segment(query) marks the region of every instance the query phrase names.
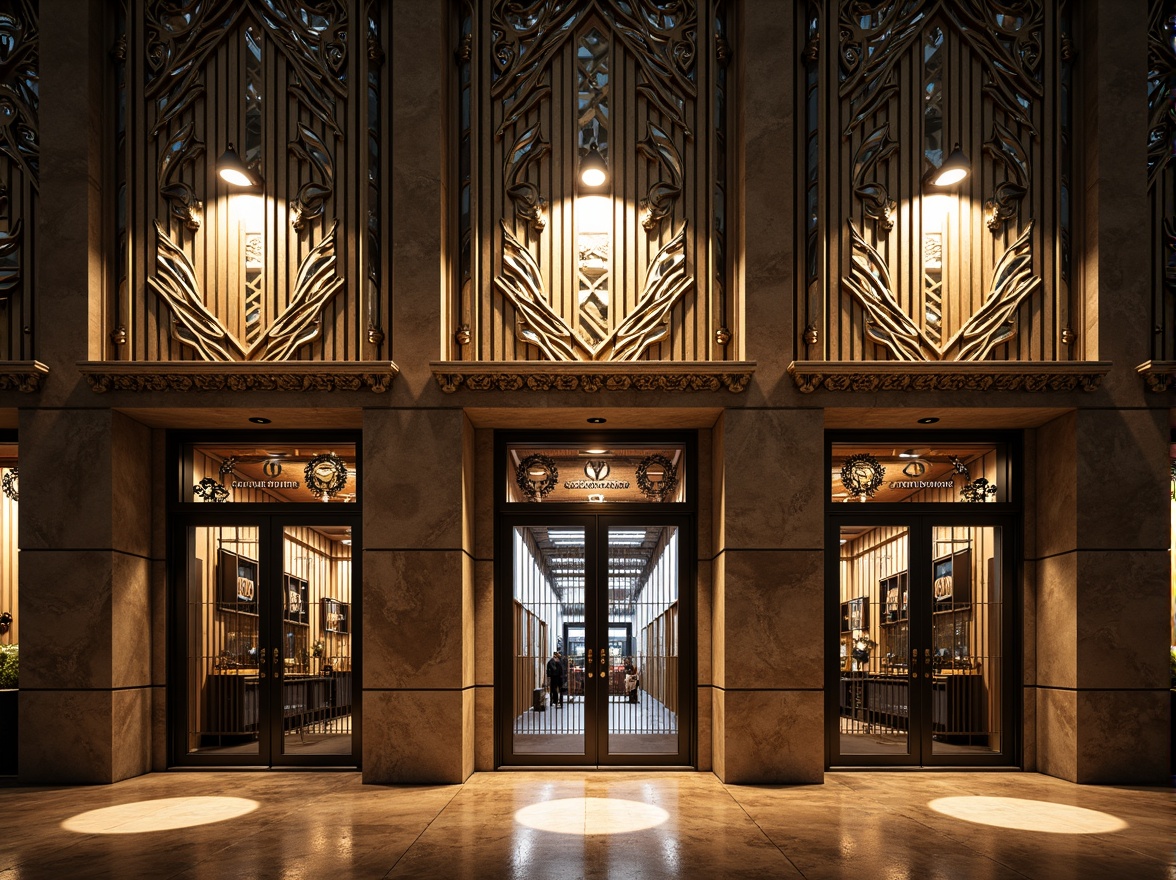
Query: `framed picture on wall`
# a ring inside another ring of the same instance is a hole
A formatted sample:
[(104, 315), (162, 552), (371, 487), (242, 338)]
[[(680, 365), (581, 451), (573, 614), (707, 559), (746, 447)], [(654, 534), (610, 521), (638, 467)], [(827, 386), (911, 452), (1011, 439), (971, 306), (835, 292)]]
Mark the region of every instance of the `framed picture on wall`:
[(325, 632), (340, 634), (350, 634), (350, 604), (336, 599), (324, 597), (321, 601), (322, 627)]
[(217, 558), (218, 606), (221, 610), (256, 615), (258, 610), (258, 584), (259, 566), (258, 562), (221, 548)]
[(851, 630), (864, 630), (868, 628), (868, 607), (865, 597), (860, 597), (849, 601), (849, 626)]
[(286, 574), (283, 579), (285, 590), (285, 594), (283, 606), (285, 620), (296, 623), (307, 624), (309, 617), (309, 608), (308, 581), (292, 575)]

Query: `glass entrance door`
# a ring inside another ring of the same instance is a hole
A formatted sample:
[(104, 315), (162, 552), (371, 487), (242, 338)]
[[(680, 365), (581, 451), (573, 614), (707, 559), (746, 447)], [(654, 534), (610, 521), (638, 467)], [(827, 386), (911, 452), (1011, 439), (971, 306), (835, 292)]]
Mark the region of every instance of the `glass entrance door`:
[(498, 693), (503, 760), (509, 764), (631, 765), (636, 764), (686, 765), (690, 760), (689, 676), (684, 674), (681, 653), (683, 627), (690, 624), (684, 544), (687, 533), (685, 517), (550, 517), (542, 520), (511, 518), (502, 531), (509, 545), (502, 549), (511, 566), (501, 574), (510, 591), (500, 589), (500, 642), (503, 646)]
[(355, 626), (351, 540), (359, 522), (350, 516), (317, 520), (286, 517), (229, 517), (212, 524), (188, 524), (177, 529), (176, 558), (184, 561), (176, 577), (174, 667), (182, 670), (183, 686), (173, 689), (173, 729), (175, 758), (182, 764), (298, 765), (303, 764), (355, 765), (357, 746), (353, 735), (357, 690), (354, 686)]
[(1009, 764), (1013, 759), (1009, 730), (1011, 686), (1008, 680), (1012, 610), (1006, 598), (1010, 564), (1005, 544), (1010, 524), (1000, 520), (871, 517), (835, 523), (833, 535), (838, 552), (835, 586), (836, 629), (831, 639), (830, 680), (838, 683), (828, 696), (830, 764), (843, 766), (876, 764), (927, 765)]

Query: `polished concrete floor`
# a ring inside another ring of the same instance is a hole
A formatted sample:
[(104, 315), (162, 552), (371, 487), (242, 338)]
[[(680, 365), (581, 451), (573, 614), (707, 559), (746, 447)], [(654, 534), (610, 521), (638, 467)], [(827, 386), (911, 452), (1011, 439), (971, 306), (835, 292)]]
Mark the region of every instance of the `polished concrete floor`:
[(1086, 787), (1030, 773), (829, 773), (823, 786), (726, 786), (710, 773), (654, 772), (507, 772), (476, 774), (464, 785), (397, 787), (363, 785), (357, 772), (175, 772), (149, 775), (108, 786), (52, 788), (0, 786), (0, 880), (39, 878), (352, 878), (845, 878), (856, 880), (1032, 878), (1127, 878), (1176, 878), (1176, 817), (1171, 788)]

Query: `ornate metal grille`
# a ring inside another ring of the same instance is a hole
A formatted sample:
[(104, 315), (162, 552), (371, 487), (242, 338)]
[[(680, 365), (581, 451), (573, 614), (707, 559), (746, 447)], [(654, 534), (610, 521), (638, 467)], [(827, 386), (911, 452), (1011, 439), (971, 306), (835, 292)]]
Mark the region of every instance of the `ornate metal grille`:
[[(803, 300), (795, 347), (798, 360), (872, 360), (941, 361), (1082, 359), (1085, 340), (1063, 331), (1082, 324), (1082, 308), (1068, 267), (1070, 142), (1069, 138), (1070, 64), (1067, 2), (1011, 4), (989, 0), (950, 4), (905, 0), (863, 4), (845, 0), (811, 0), (798, 8), (798, 33), (804, 41), (800, 117), (805, 141), (798, 157), (800, 231), (805, 257)], [(971, 161), (971, 175), (956, 188), (937, 190), (928, 179), (958, 144)]]
[[(728, 42), (725, 6), (717, 0), (636, 0), (566, 0), (526, 7), (506, 0), (462, 0), (455, 54), (459, 68), (459, 152), (455, 274), (449, 306), (454, 335), (449, 357), (471, 361), (532, 360), (590, 361), (661, 360), (724, 360), (736, 357), (728, 320), (731, 291), (723, 248), (727, 170), (724, 146), (728, 84), (722, 70), (732, 50)], [(594, 211), (577, 195), (577, 161), (594, 139), (610, 166), (607, 211)]]
[(1176, 361), (1176, 163), (1173, 159), (1173, 146), (1176, 141), (1176, 30), (1176, 3), (1171, 0), (1151, 0), (1149, 14), (1148, 89), (1149, 117), (1148, 156), (1148, 183), (1151, 212), (1152, 276), (1154, 328), (1153, 360)]
[(35, 287), (32, 232), (36, 224), (39, 184), (39, 130), (38, 109), (39, 17), (37, 0), (8, 0), (0, 5), (0, 45), (4, 46), (0, 65), (0, 163), (0, 360), (32, 360), (35, 352), (33, 293)]
[[(145, 361), (198, 359), (211, 361), (362, 360), (383, 358), (387, 228), (380, 223), (382, 181), (387, 180), (380, 101), (387, 90), (382, 42), (392, 13), (387, 5), (365, 0), (338, 0), (310, 5), (284, 0), (203, 0), (185, 5), (182, 15), (165, 0), (129, 0), (115, 61), (120, 106), (118, 230), (123, 256), (116, 261), (107, 311), (113, 359)], [(232, 190), (215, 176), (215, 161), (231, 143), (261, 182), (245, 195)], [(343, 235), (343, 229), (367, 230), (367, 235)]]

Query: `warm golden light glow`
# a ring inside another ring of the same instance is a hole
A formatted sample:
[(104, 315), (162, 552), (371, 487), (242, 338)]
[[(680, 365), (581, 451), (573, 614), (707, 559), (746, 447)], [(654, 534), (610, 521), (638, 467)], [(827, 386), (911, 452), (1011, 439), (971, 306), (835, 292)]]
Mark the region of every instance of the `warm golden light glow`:
[(224, 168), (219, 172), (222, 179), (231, 184), (236, 186), (247, 187), (252, 185), (252, 181), (242, 172), (233, 168)]
[(617, 798), (570, 798), (534, 803), (515, 812), (515, 821), (530, 828), (554, 833), (580, 836), (629, 833), (653, 828), (663, 823), (670, 817), (662, 808), (643, 802)]
[(1027, 831), (1058, 834), (1098, 834), (1118, 831), (1128, 827), (1126, 822), (1110, 814), (1065, 804), (1009, 797), (958, 796), (932, 800), (928, 805), (935, 811), (954, 818), (978, 824)]
[(577, 231), (582, 235), (597, 234), (608, 234), (611, 229), (612, 200), (606, 196), (598, 195), (578, 196), (575, 203)]
[(947, 186), (958, 182), (964, 179), (967, 175), (967, 170), (960, 168), (953, 168), (942, 170), (932, 181), (935, 186)]
[(259, 809), (258, 801), (244, 798), (213, 796), (194, 796), (145, 800), (87, 811), (64, 820), (61, 827), (65, 830), (81, 834), (131, 834), (170, 830), (214, 823), (237, 818)]

